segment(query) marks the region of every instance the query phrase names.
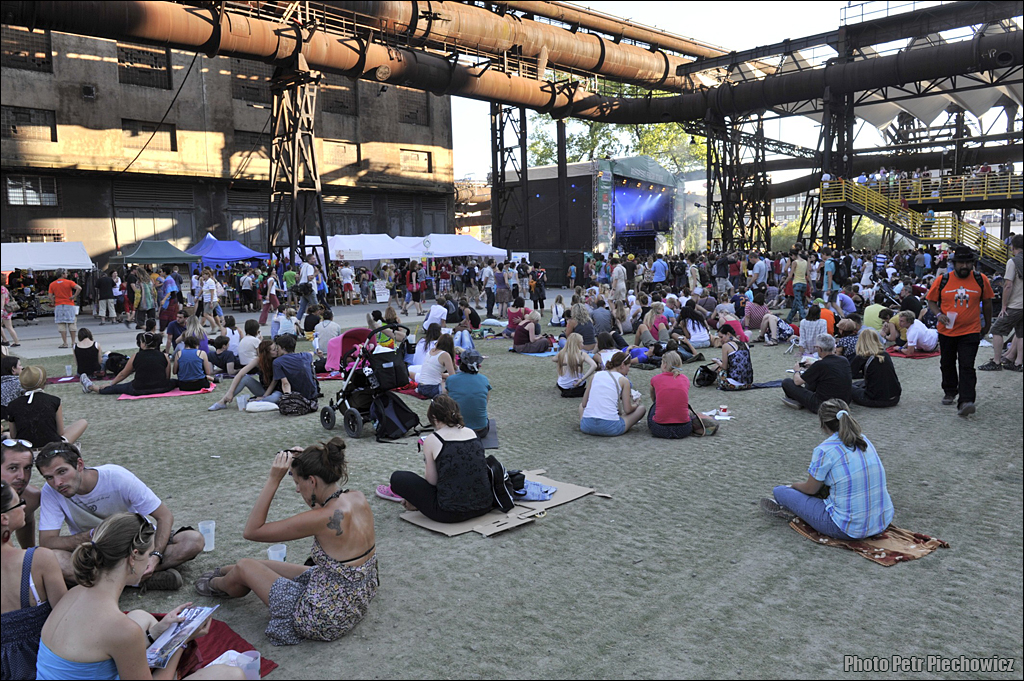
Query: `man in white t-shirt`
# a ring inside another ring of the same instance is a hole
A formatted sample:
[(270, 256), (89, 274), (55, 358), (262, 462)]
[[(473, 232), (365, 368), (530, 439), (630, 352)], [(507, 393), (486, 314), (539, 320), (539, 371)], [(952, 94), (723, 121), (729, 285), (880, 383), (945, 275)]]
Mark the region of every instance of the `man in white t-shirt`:
[(480, 276), (486, 299), (486, 310), (488, 319), (493, 317), (493, 310), (495, 303), (495, 289), (494, 262), (493, 259), (488, 261), (486, 265), (480, 272)]
[(430, 308), (424, 322), (422, 327), (424, 331), (429, 328), (431, 324), (438, 324), (441, 328), (445, 328), (448, 313), (448, 309), (443, 305), (435, 303)]
[(343, 262), (339, 274), (341, 279), (343, 294), (343, 305), (353, 305), (353, 294), (355, 290), (355, 273), (349, 262)]
[[(172, 531), (174, 520), (172, 512), (145, 484), (129, 471), (117, 465), (105, 465), (94, 468), (86, 468), (77, 447), (66, 443), (54, 443), (42, 448), (36, 459), (36, 465), (46, 483), (41, 492), (39, 544), (52, 550), (57, 558), (66, 581), (75, 583), (75, 576), (71, 556), (76, 547), (91, 540), (93, 530), (105, 519), (118, 513), (131, 512), (151, 517), (157, 522), (153, 551), (143, 573), (143, 582), (150, 590), (177, 590), (183, 583), (181, 576), (174, 568), (198, 555), (205, 545), (201, 533), (189, 528)], [(67, 524), (70, 535), (60, 535), (61, 527)]]
[(309, 305), (318, 305), (318, 301), (316, 295), (316, 270), (314, 264), (316, 257), (314, 253), (310, 253), (306, 260), (300, 267), (298, 276), (296, 279), (296, 285), (297, 293), (300, 298), (298, 317), (301, 321)]
[(906, 344), (901, 350), (903, 354), (910, 356), (919, 353), (930, 353), (936, 351), (938, 344), (938, 330), (928, 328), (924, 323), (917, 319), (912, 311), (904, 310), (898, 314), (898, 323), (900, 328), (906, 330)]

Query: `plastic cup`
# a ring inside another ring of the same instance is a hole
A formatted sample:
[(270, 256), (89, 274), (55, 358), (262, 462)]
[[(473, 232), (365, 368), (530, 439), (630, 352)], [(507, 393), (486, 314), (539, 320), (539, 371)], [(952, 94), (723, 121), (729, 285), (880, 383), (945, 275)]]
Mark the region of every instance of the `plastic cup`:
[(65, 376), (70, 378), (73, 374), (73, 366), (71, 365), (65, 365)]
[(198, 528), (204, 539), (204, 552), (210, 552), (215, 549), (215, 534), (216, 522), (212, 520), (198, 522)]
[(728, 414), (728, 409), (727, 405), (720, 405), (719, 410), (719, 414), (724, 416)]
[(947, 329), (951, 329), (954, 327), (955, 323), (958, 313), (954, 312), (947, 312), (946, 315), (948, 319), (948, 323), (946, 326)]
[(284, 544), (276, 544), (269, 547), (267, 550), (268, 560), (284, 562), (286, 560), (287, 546)]

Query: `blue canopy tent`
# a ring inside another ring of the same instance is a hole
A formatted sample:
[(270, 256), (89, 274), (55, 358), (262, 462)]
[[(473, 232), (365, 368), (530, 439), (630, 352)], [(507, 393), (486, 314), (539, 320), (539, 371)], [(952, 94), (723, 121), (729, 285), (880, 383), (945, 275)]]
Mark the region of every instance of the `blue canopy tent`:
[(221, 241), (208, 234), (201, 241), (185, 251), (199, 257), (204, 264), (217, 265), (241, 261), (245, 261), (257, 259), (270, 259), (270, 254), (257, 252), (236, 241)]

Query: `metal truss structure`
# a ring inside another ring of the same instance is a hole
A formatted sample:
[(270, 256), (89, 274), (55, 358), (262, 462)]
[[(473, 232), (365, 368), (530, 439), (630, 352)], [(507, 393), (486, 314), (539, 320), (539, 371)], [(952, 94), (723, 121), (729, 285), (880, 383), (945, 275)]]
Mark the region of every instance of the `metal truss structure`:
[[(491, 213), (492, 234), (498, 234), (501, 229), (506, 229), (505, 243), (498, 247), (507, 248), (509, 241), (515, 233), (518, 243), (527, 244), (530, 226), (529, 205), (527, 119), (526, 108), (505, 106), (498, 103), (491, 103), (490, 110), (492, 168)], [(505, 222), (510, 207), (514, 207), (513, 213), (519, 218), (513, 223)], [(509, 170), (516, 174), (517, 179), (510, 182)], [(560, 143), (564, 148), (564, 140), (560, 138)]]
[[(764, 119), (761, 115), (752, 117), (739, 117), (710, 122), (704, 126), (707, 148), (707, 240), (709, 245), (724, 248), (769, 248), (771, 243), (771, 204), (768, 193), (770, 183), (765, 167), (766, 147), (764, 133)], [(754, 128), (752, 133), (742, 130), (747, 125)]]

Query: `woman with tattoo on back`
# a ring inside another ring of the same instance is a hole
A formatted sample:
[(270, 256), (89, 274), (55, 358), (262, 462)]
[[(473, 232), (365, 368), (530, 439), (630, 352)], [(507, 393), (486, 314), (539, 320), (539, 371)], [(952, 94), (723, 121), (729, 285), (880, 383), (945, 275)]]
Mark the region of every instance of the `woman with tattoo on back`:
[[(312, 567), (277, 561), (247, 559), (203, 574), (194, 586), (204, 596), (240, 598), (252, 591), (269, 606), (271, 618), (266, 633), (274, 645), (295, 645), (303, 639), (333, 641), (350, 631), (365, 615), (379, 585), (372, 511), (363, 493), (340, 488), (348, 479), (344, 439), (337, 437), (328, 442), (280, 452), (275, 457), (269, 477), (250, 514), (242, 535), (248, 540), (269, 543), (284, 542), (313, 537)], [(311, 510), (280, 521), (267, 522), (268, 509), (285, 475), (293, 476), (296, 491)]]

